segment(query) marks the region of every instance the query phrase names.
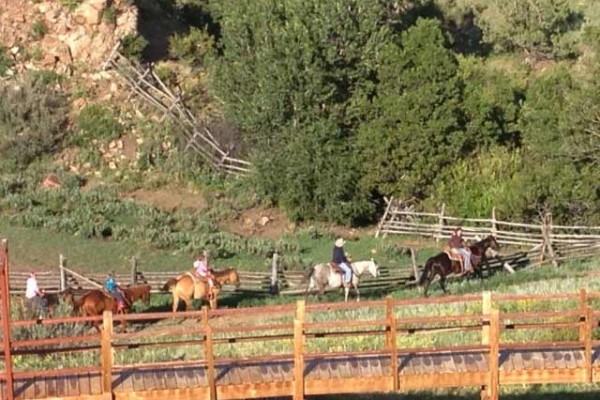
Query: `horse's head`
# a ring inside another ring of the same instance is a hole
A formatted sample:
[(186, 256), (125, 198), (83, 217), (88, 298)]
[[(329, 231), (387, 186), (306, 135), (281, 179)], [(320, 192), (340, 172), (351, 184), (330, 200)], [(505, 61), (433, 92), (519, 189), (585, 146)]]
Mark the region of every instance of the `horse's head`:
[(493, 235), (490, 235), (478, 243), (482, 251), (482, 253), (489, 257), (494, 258), (498, 256), (498, 250), (500, 246), (496, 239)]
[(232, 268), (231, 268), (228, 273), (228, 282), (233, 285), (235, 285), (236, 288), (239, 288), (241, 283), (240, 284), (239, 275), (236, 269)]
[(371, 258), (370, 261), (368, 261), (367, 269), (372, 276), (375, 277), (379, 277), (380, 273), (378, 264), (377, 264), (373, 258)]

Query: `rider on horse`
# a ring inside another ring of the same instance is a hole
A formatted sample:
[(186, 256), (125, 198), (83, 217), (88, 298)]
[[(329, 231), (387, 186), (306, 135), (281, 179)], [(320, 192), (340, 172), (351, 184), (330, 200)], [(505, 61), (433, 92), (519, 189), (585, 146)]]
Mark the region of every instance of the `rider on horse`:
[(197, 257), (196, 261), (193, 264), (196, 275), (202, 280), (208, 282), (208, 295), (209, 299), (214, 297), (213, 291), (214, 283), (214, 277), (211, 271), (208, 266), (208, 254), (205, 250), (202, 255)]
[(105, 280), (104, 287), (116, 300), (118, 304), (118, 310), (120, 311), (124, 309), (125, 307), (129, 305), (124, 296), (115, 278), (115, 274), (112, 270), (108, 275), (107, 279)]
[(454, 229), (451, 237), (449, 241), (449, 245), (453, 251), (455, 251), (463, 256), (464, 262), (464, 272), (472, 272), (471, 261), (471, 253), (467, 247), (463, 237), (462, 236), (462, 229), (459, 227)]
[(345, 242), (343, 238), (339, 238), (335, 241), (335, 245), (333, 249), (332, 262), (333, 263), (341, 268), (344, 272), (343, 279), (344, 277), (344, 285), (348, 285), (350, 283), (352, 275), (352, 271), (349, 265), (349, 262), (343, 249)]

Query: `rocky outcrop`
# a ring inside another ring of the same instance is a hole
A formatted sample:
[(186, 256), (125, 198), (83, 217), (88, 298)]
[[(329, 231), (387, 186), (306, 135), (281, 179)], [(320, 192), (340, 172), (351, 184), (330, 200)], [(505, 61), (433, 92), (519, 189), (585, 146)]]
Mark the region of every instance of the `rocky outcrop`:
[[(0, 5), (0, 45), (8, 48), (15, 61), (15, 68), (19, 70), (26, 69), (53, 69), (60, 73), (71, 72), (76, 68), (87, 69), (98, 69), (120, 38), (130, 34), (136, 34), (138, 14), (137, 9), (129, 0), (83, 0), (76, 9), (71, 10), (55, 0), (49, 1), (33, 2), (29, 0), (11, 0), (4, 6)], [(46, 32), (40, 35), (40, 31)]]

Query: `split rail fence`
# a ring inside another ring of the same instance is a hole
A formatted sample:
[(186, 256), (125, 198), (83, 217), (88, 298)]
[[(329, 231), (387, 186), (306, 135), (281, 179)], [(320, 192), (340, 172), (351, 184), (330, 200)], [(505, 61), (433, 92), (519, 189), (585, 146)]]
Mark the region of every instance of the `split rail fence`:
[(205, 125), (201, 123), (185, 105), (181, 93), (175, 94), (173, 90), (164, 82), (160, 78), (150, 66), (143, 67), (136, 64), (118, 51), (122, 43), (118, 42), (104, 64), (103, 69), (113, 68), (131, 88), (137, 94), (149, 104), (163, 113), (174, 121), (180, 127), (183, 138), (187, 141), (186, 149), (191, 149), (202, 156), (215, 170), (222, 171), (229, 174), (242, 175), (249, 174), (252, 165), (247, 161), (235, 158), (231, 156), (232, 149), (224, 149), (222, 145)]
[(461, 218), (447, 215), (445, 211), (445, 204), (441, 205), (439, 212), (420, 212), (409, 209), (400, 201), (391, 198), (388, 202), (386, 210), (380, 221), (375, 237), (390, 235), (406, 235), (432, 238), (437, 241), (449, 238), (454, 228), (458, 226), (462, 227), (466, 239), (482, 238), (489, 235), (494, 235), (500, 244), (523, 247), (528, 247), (527, 252), (532, 259), (536, 259), (540, 262), (548, 261), (557, 266), (559, 262), (571, 259), (580, 259), (600, 256), (600, 227), (590, 226), (569, 226), (553, 224), (552, 216), (549, 212), (542, 216), (540, 224), (530, 224), (505, 221), (497, 219), (495, 209), (492, 210), (491, 218)]

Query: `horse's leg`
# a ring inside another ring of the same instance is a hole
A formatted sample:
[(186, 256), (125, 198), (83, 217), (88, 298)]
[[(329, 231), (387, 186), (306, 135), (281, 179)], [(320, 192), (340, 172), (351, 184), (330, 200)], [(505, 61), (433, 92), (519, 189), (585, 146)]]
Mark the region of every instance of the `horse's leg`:
[(344, 288), (345, 298), (345, 302), (349, 301), (348, 300), (348, 299), (350, 288), (348, 285), (345, 285)]
[(360, 300), (360, 294), (357, 283), (356, 284), (353, 280), (352, 285), (356, 293), (356, 301), (359, 302)]
[(179, 300), (179, 298), (174, 289), (172, 293), (173, 297), (173, 304), (172, 309), (173, 313), (177, 312)]
[(449, 293), (449, 292), (446, 286), (446, 276), (444, 272), (440, 270), (440, 274), (439, 272), (440, 278), (440, 285), (444, 293)]

